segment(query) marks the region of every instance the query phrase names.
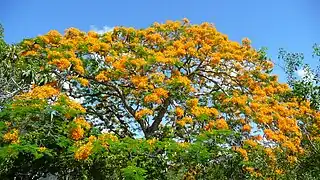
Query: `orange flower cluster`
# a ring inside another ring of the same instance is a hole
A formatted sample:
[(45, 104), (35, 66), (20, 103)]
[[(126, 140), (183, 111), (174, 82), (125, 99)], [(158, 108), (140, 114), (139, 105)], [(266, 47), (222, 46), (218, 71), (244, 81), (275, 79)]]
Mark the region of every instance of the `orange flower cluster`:
[(77, 127), (72, 128), (71, 133), (71, 135), (72, 139), (77, 141), (83, 138), (84, 136), (85, 130), (79, 125), (75, 126)]
[(251, 126), (249, 124), (245, 124), (242, 129), (242, 131), (246, 132), (250, 132), (251, 130)]
[(208, 131), (214, 128), (214, 127), (219, 130), (223, 130), (224, 128), (224, 130), (229, 129), (229, 125), (228, 124), (225, 120), (226, 119), (221, 118), (219, 119), (218, 119), (214, 121), (213, 120), (208, 122), (208, 124), (203, 128)]
[(124, 72), (126, 68), (125, 62), (126, 64), (127, 60), (126, 56), (125, 55), (122, 59), (118, 60), (114, 61), (116, 62), (113, 62), (112, 66), (116, 69), (115, 70), (121, 71), (119, 72)]

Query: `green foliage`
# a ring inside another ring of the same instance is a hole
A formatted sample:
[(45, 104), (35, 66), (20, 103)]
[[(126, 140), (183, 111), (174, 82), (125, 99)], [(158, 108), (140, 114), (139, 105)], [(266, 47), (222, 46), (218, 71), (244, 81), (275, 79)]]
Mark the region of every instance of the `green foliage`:
[[(25, 104), (29, 107), (39, 104), (39, 100), (16, 100), (11, 103), (6, 105), (0, 114), (0, 133), (4, 134), (9, 128), (16, 127), (23, 127), (24, 131), (19, 137), (20, 144), (8, 144), (1, 139), (0, 146), (0, 176), (10, 179), (14, 177), (24, 179), (45, 177), (49, 174), (54, 174), (61, 178), (86, 179), (167, 179), (180, 179), (188, 177), (193, 177), (197, 179), (207, 179), (208, 177), (224, 179), (243, 177), (240, 162), (241, 158), (229, 148), (222, 147), (226, 142), (239, 137), (231, 131), (225, 130), (219, 130), (210, 132), (193, 138), (193, 143), (181, 143), (168, 139), (160, 141), (153, 139), (148, 140), (142, 139), (123, 138), (118, 141), (109, 140), (103, 141), (108, 144), (108, 148), (103, 147), (97, 140), (93, 145), (93, 152), (88, 160), (82, 161), (75, 160), (73, 154), (76, 149), (73, 140), (68, 137), (69, 127), (65, 118), (61, 112), (65, 112), (65, 104), (61, 103), (66, 101), (59, 101), (59, 105), (42, 102), (41, 108), (31, 108), (27, 110)], [(89, 134), (101, 135), (94, 128)], [(4, 122), (11, 122), (11, 125)], [(45, 150), (40, 148), (45, 146)]]
[(4, 29), (0, 23), (0, 107), (8, 101), (10, 101), (13, 97), (21, 92), (26, 91), (30, 89), (31, 84), (44, 84), (50, 81), (51, 74), (41, 74), (37, 73), (41, 66), (40, 61), (34, 61), (32, 62), (27, 59), (21, 58), (21, 50), (22, 48), (20, 44), (7, 44), (4, 39)]
[[(294, 53), (288, 52), (281, 48), (279, 52), (279, 58), (284, 60), (285, 65), (284, 69), (287, 76), (288, 84), (292, 86), (293, 92), (293, 96), (300, 98), (303, 100), (310, 100), (311, 106), (315, 109), (320, 109), (320, 60), (318, 66), (314, 69), (311, 68), (310, 65), (304, 63), (304, 57), (303, 53)], [(313, 49), (313, 58), (320, 57), (319, 46), (320, 45), (314, 44)], [(296, 74), (298, 70), (302, 70), (304, 72), (304, 76), (299, 78)]]
[(287, 75), (287, 80), (290, 85), (292, 85), (297, 78), (297, 77), (295, 74), (298, 69), (303, 65), (303, 61), (304, 57), (303, 53), (292, 53), (285, 51), (282, 47), (281, 49), (280, 47), (278, 59), (283, 59), (285, 64), (284, 70)]
[(144, 176), (145, 175), (147, 171), (141, 168), (140, 168), (133, 166), (129, 166), (123, 169), (122, 170), (124, 177), (127, 180), (143, 180), (145, 179)]

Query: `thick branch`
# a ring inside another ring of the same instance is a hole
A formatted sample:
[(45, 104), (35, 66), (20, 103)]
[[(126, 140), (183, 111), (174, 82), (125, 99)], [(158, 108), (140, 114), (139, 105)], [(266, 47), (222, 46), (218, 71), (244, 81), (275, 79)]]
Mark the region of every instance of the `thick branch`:
[(169, 97), (164, 101), (163, 105), (160, 109), (151, 126), (148, 128), (146, 133), (145, 134), (146, 138), (148, 138), (152, 136), (157, 129), (158, 131), (158, 128), (164, 116), (167, 111), (167, 109), (170, 104), (170, 97)]

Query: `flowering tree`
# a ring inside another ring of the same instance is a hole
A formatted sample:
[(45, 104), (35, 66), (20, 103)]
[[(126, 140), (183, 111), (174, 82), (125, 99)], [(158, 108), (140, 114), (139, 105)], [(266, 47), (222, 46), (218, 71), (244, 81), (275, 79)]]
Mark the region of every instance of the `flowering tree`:
[[(307, 150), (304, 141), (317, 140), (319, 129), (320, 113), (310, 108), (310, 103), (306, 100), (301, 101), (294, 97), (288, 85), (279, 83), (276, 76), (270, 75), (273, 65), (267, 58), (264, 52), (253, 49), (248, 39), (243, 39), (242, 44), (229, 40), (227, 36), (219, 32), (210, 24), (192, 25), (186, 19), (176, 22), (169, 21), (164, 24), (155, 23), (150, 27), (138, 30), (133, 28), (117, 27), (111, 32), (100, 35), (94, 32), (86, 33), (74, 28), (67, 29), (64, 35), (54, 30), (42, 36), (21, 42), (23, 61), (31, 66), (40, 76), (45, 76), (49, 83), (44, 86), (36, 86), (30, 92), (20, 95), (2, 112), (1, 116), (6, 122), (2, 124), (4, 153), (16, 148), (19, 153), (30, 153), (36, 157), (50, 157), (47, 166), (55, 167), (51, 172), (46, 168), (40, 176), (47, 173), (57, 173), (61, 176), (88, 177), (101, 176), (115, 179), (122, 177), (129, 179), (174, 178), (256, 178), (295, 177), (290, 172), (300, 157)], [(14, 159), (20, 159), (16, 157), (2, 156), (3, 159), (10, 159), (12, 167), (16, 167)], [(8, 168), (2, 174), (18, 174)], [(34, 166), (33, 161), (28, 161), (28, 170)], [(107, 132), (100, 134), (102, 129)]]

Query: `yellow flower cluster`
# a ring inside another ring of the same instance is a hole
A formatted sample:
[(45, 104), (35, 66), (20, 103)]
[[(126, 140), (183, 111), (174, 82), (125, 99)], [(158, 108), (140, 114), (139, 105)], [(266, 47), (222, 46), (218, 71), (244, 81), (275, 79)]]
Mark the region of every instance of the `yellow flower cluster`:
[(268, 158), (273, 162), (276, 160), (276, 157), (273, 149), (271, 148), (265, 148), (264, 151)]
[(255, 171), (253, 167), (245, 167), (245, 170), (249, 172), (249, 173), (253, 173)]
[(59, 94), (59, 91), (55, 88), (49, 85), (46, 85), (42, 86), (38, 86), (33, 88), (30, 92), (22, 94), (22, 95), (17, 96), (17, 99), (43, 99), (50, 98)]
[(143, 88), (142, 89), (147, 87), (148, 85), (148, 77), (142, 76), (133, 76), (131, 79), (131, 81), (134, 85), (134, 86), (139, 89)]
[(206, 107), (195, 106), (195, 108), (194, 106), (191, 110), (191, 113), (197, 117), (202, 116), (200, 115), (205, 115), (215, 117), (219, 115), (219, 114), (218, 110), (214, 108)]
[(162, 102), (162, 98), (167, 98), (168, 96), (168, 91), (162, 88), (156, 88), (158, 89), (154, 89), (152, 94), (150, 94), (146, 96), (145, 95), (144, 102), (149, 103), (154, 103), (161, 104)]
[(287, 156), (287, 158), (288, 162), (292, 164), (296, 163), (298, 159), (296, 158), (298, 157), (292, 156)]
[(185, 87), (190, 88), (191, 81), (188, 77), (184, 76), (178, 76), (174, 77), (171, 81), (169, 79), (168, 83), (175, 83), (183, 85)]
[(245, 140), (244, 143), (244, 144), (248, 145), (252, 147), (256, 147), (258, 144), (258, 143), (251, 139), (247, 139), (249, 140)]
[(101, 143), (102, 146), (107, 149), (109, 148), (109, 144), (108, 141), (117, 142), (118, 140), (118, 138), (114, 135), (110, 133), (103, 133), (105, 134), (101, 134), (98, 138), (98, 139)]
[(158, 88), (153, 90), (155, 91), (152, 93), (154, 93), (158, 96), (163, 98), (167, 98), (169, 93), (168, 91), (162, 88)]
[(47, 36), (50, 42), (55, 43), (60, 40), (60, 38), (63, 36), (56, 30), (52, 30), (48, 32), (46, 36)]
[(118, 141), (118, 140), (117, 136), (114, 135), (110, 133), (104, 133), (102, 134), (97, 138), (102, 141), (109, 140), (113, 141), (114, 142)]
[(88, 139), (88, 141), (92, 143), (96, 141), (97, 139), (95, 136), (91, 135), (90, 136)]
[(55, 59), (48, 63), (54, 65), (58, 67), (58, 69), (64, 71), (62, 70), (67, 70), (71, 65), (70, 61), (66, 60), (68, 59), (63, 58), (59, 59)]
[(224, 119), (219, 119), (215, 121), (215, 127), (218, 129), (229, 129), (229, 127), (227, 123)]
[(82, 61), (78, 58), (72, 57), (71, 59), (70, 57), (70, 62), (75, 66), (73, 67), (75, 71), (76, 72), (81, 75), (84, 75), (85, 71), (85, 67), (84, 69)]
[(84, 129), (89, 130), (91, 127), (90, 123), (86, 121), (83, 117), (78, 117), (74, 119), (74, 122), (78, 125), (79, 125), (84, 128)]
[(193, 122), (192, 118), (190, 117), (183, 117), (182, 119), (178, 120), (177, 119), (177, 124), (179, 124), (181, 126), (185, 126), (187, 124), (192, 124)]
[(81, 112), (84, 113), (86, 112), (86, 109), (79, 103), (73, 100), (72, 100), (65, 95), (60, 95), (63, 96), (64, 96), (64, 97), (66, 100), (66, 105), (70, 108)]
[(159, 53), (156, 53), (155, 58), (156, 62), (163, 64), (173, 64), (173, 63), (177, 61), (173, 58), (167, 57), (166, 58), (163, 54)]
[(151, 73), (150, 76), (151, 82), (155, 84), (162, 84), (163, 83), (165, 79), (165, 75), (162, 73)]
[(77, 160), (86, 160), (92, 153), (93, 146), (92, 142), (89, 142), (87, 143), (79, 148), (79, 149), (76, 150), (74, 157)]
[(40, 152), (44, 152), (48, 149), (46, 147), (42, 146), (40, 147), (39, 147), (38, 151)]
[(183, 148), (188, 148), (190, 145), (190, 143), (186, 142), (178, 142), (178, 145)]
[(89, 123), (82, 117), (79, 117), (75, 118), (73, 122), (75, 123), (75, 127), (72, 128), (70, 132), (72, 139), (77, 141), (84, 138), (85, 130), (89, 130), (91, 127), (90, 123)]
[(151, 94), (150, 94), (144, 97), (144, 102), (149, 103), (154, 103), (161, 104), (162, 102), (161, 98), (157, 95), (158, 94), (153, 93)]
[(83, 86), (85, 87), (89, 85), (89, 80), (84, 78), (77, 78), (78, 82)]
[(247, 101), (247, 99), (248, 99), (246, 95), (238, 96), (240, 95), (233, 95), (233, 97), (229, 99), (226, 99), (224, 103), (226, 103), (230, 102), (236, 105), (242, 106), (246, 105)]
[(176, 116), (178, 117), (182, 117), (184, 114), (184, 110), (180, 107), (176, 107), (175, 112)]
[(147, 63), (144, 59), (140, 58), (138, 59), (134, 59), (130, 60), (130, 63), (138, 68), (140, 68), (147, 64)]
[(37, 51), (36, 51), (30, 50), (32, 51), (27, 51), (22, 53), (22, 56), (37, 56), (38, 55)]
[(234, 147), (235, 151), (237, 152), (243, 157), (245, 161), (248, 161), (249, 157), (248, 159), (248, 154), (246, 150), (240, 147)]
[(77, 126), (71, 129), (71, 135), (72, 139), (77, 141), (83, 138), (84, 136), (85, 130), (79, 125), (77, 125)]
[(152, 115), (153, 113), (154, 112), (150, 109), (146, 108), (141, 110), (137, 112), (136, 111), (135, 117), (138, 121), (139, 120), (146, 115)]
[(125, 55), (122, 59), (115, 61), (112, 65), (115, 69), (122, 72), (125, 71), (126, 67), (125, 63), (127, 62), (127, 59)]
[(19, 143), (19, 131), (16, 129), (14, 129), (10, 131), (3, 135), (3, 139), (5, 142), (12, 143), (14, 144)]
[(196, 98), (188, 100), (187, 99), (186, 103), (189, 107), (193, 107), (198, 106), (199, 100)]
[(95, 78), (97, 81), (102, 82), (107, 82), (111, 79), (108, 77), (108, 72), (104, 71), (101, 71)]
[(155, 138), (151, 138), (153, 139), (148, 139), (147, 142), (150, 146), (153, 146), (157, 141), (157, 139)]

